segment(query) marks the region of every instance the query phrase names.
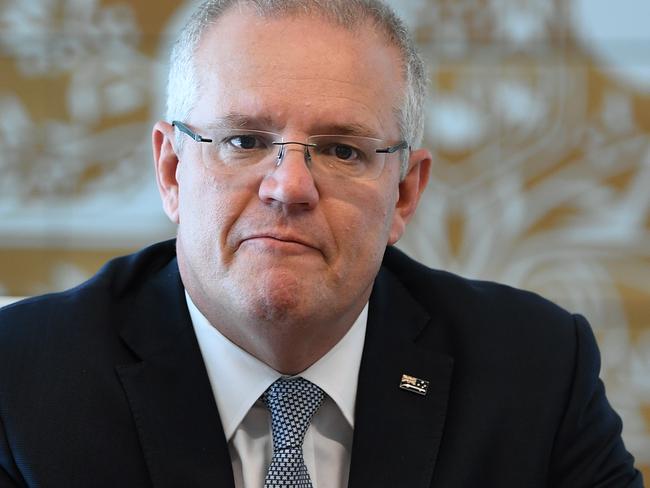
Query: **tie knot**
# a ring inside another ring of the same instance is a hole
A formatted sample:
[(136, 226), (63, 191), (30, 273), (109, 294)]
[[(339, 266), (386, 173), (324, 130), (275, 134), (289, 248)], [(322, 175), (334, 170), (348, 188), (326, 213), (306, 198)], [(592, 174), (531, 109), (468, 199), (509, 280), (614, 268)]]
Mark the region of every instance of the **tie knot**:
[(262, 401), (271, 412), (272, 422), (272, 431), (274, 451), (291, 448), (301, 448), (305, 434), (312, 418), (322, 402), (324, 395), (323, 391), (316, 385), (301, 377), (294, 378), (280, 378), (271, 385), (262, 396)]

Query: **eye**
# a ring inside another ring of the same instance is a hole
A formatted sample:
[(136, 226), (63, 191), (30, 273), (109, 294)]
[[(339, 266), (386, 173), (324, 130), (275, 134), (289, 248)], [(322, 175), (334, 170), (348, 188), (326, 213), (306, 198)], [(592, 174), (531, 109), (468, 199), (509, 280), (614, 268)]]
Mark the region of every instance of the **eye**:
[(366, 165), (372, 160), (368, 157), (372, 150), (364, 139), (352, 140), (352, 137), (340, 136), (325, 136), (314, 136), (309, 140), (316, 144), (319, 157), (321, 157), (331, 165), (347, 166)]
[(340, 159), (345, 160), (357, 159), (358, 155), (356, 150), (350, 146), (344, 145), (336, 145), (334, 148), (334, 153), (336, 157)]
[(261, 148), (266, 147), (265, 142), (259, 137), (254, 135), (246, 134), (238, 135), (231, 136), (225, 140), (226, 142), (231, 145), (238, 149), (246, 150), (257, 149)]

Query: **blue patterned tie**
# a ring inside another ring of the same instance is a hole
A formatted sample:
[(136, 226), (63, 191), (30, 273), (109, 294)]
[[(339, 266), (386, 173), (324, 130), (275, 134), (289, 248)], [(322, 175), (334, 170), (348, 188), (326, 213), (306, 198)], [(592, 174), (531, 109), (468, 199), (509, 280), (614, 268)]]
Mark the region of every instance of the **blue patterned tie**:
[(302, 448), (304, 437), (314, 414), (322, 402), (324, 394), (320, 388), (304, 378), (297, 377), (288, 379), (280, 378), (271, 385), (262, 396), (262, 400), (271, 413), (272, 421), (273, 455), (265, 480), (265, 488), (275, 487), (313, 488), (304, 460)]

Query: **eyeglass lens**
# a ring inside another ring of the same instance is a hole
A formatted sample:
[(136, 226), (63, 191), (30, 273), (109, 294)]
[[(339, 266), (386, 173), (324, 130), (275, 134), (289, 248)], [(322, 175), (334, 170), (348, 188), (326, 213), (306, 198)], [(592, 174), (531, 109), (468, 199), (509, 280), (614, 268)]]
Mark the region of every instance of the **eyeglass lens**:
[(340, 177), (366, 179), (374, 179), (382, 172), (387, 154), (376, 152), (382, 141), (375, 139), (356, 136), (338, 135), (320, 135), (310, 136), (305, 143), (292, 141), (283, 142), (281, 135), (262, 131), (223, 131), (211, 135), (212, 142), (203, 144), (205, 165), (218, 173), (233, 174), (240, 172), (243, 168), (252, 166), (269, 167), (271, 161), (279, 165), (287, 155), (286, 146), (297, 144), (305, 147), (304, 153), (305, 161), (315, 176), (324, 177)]

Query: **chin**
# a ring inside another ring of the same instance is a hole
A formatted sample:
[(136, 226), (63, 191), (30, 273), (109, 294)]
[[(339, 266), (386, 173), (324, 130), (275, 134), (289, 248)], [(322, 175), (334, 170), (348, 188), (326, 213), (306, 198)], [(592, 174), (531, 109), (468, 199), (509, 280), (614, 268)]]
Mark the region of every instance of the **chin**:
[(248, 308), (257, 319), (269, 322), (290, 322), (298, 320), (303, 320), (310, 315), (307, 311), (305, 297), (311, 296), (314, 292), (293, 274), (277, 272), (268, 272), (256, 278), (254, 284), (254, 289), (246, 300)]

